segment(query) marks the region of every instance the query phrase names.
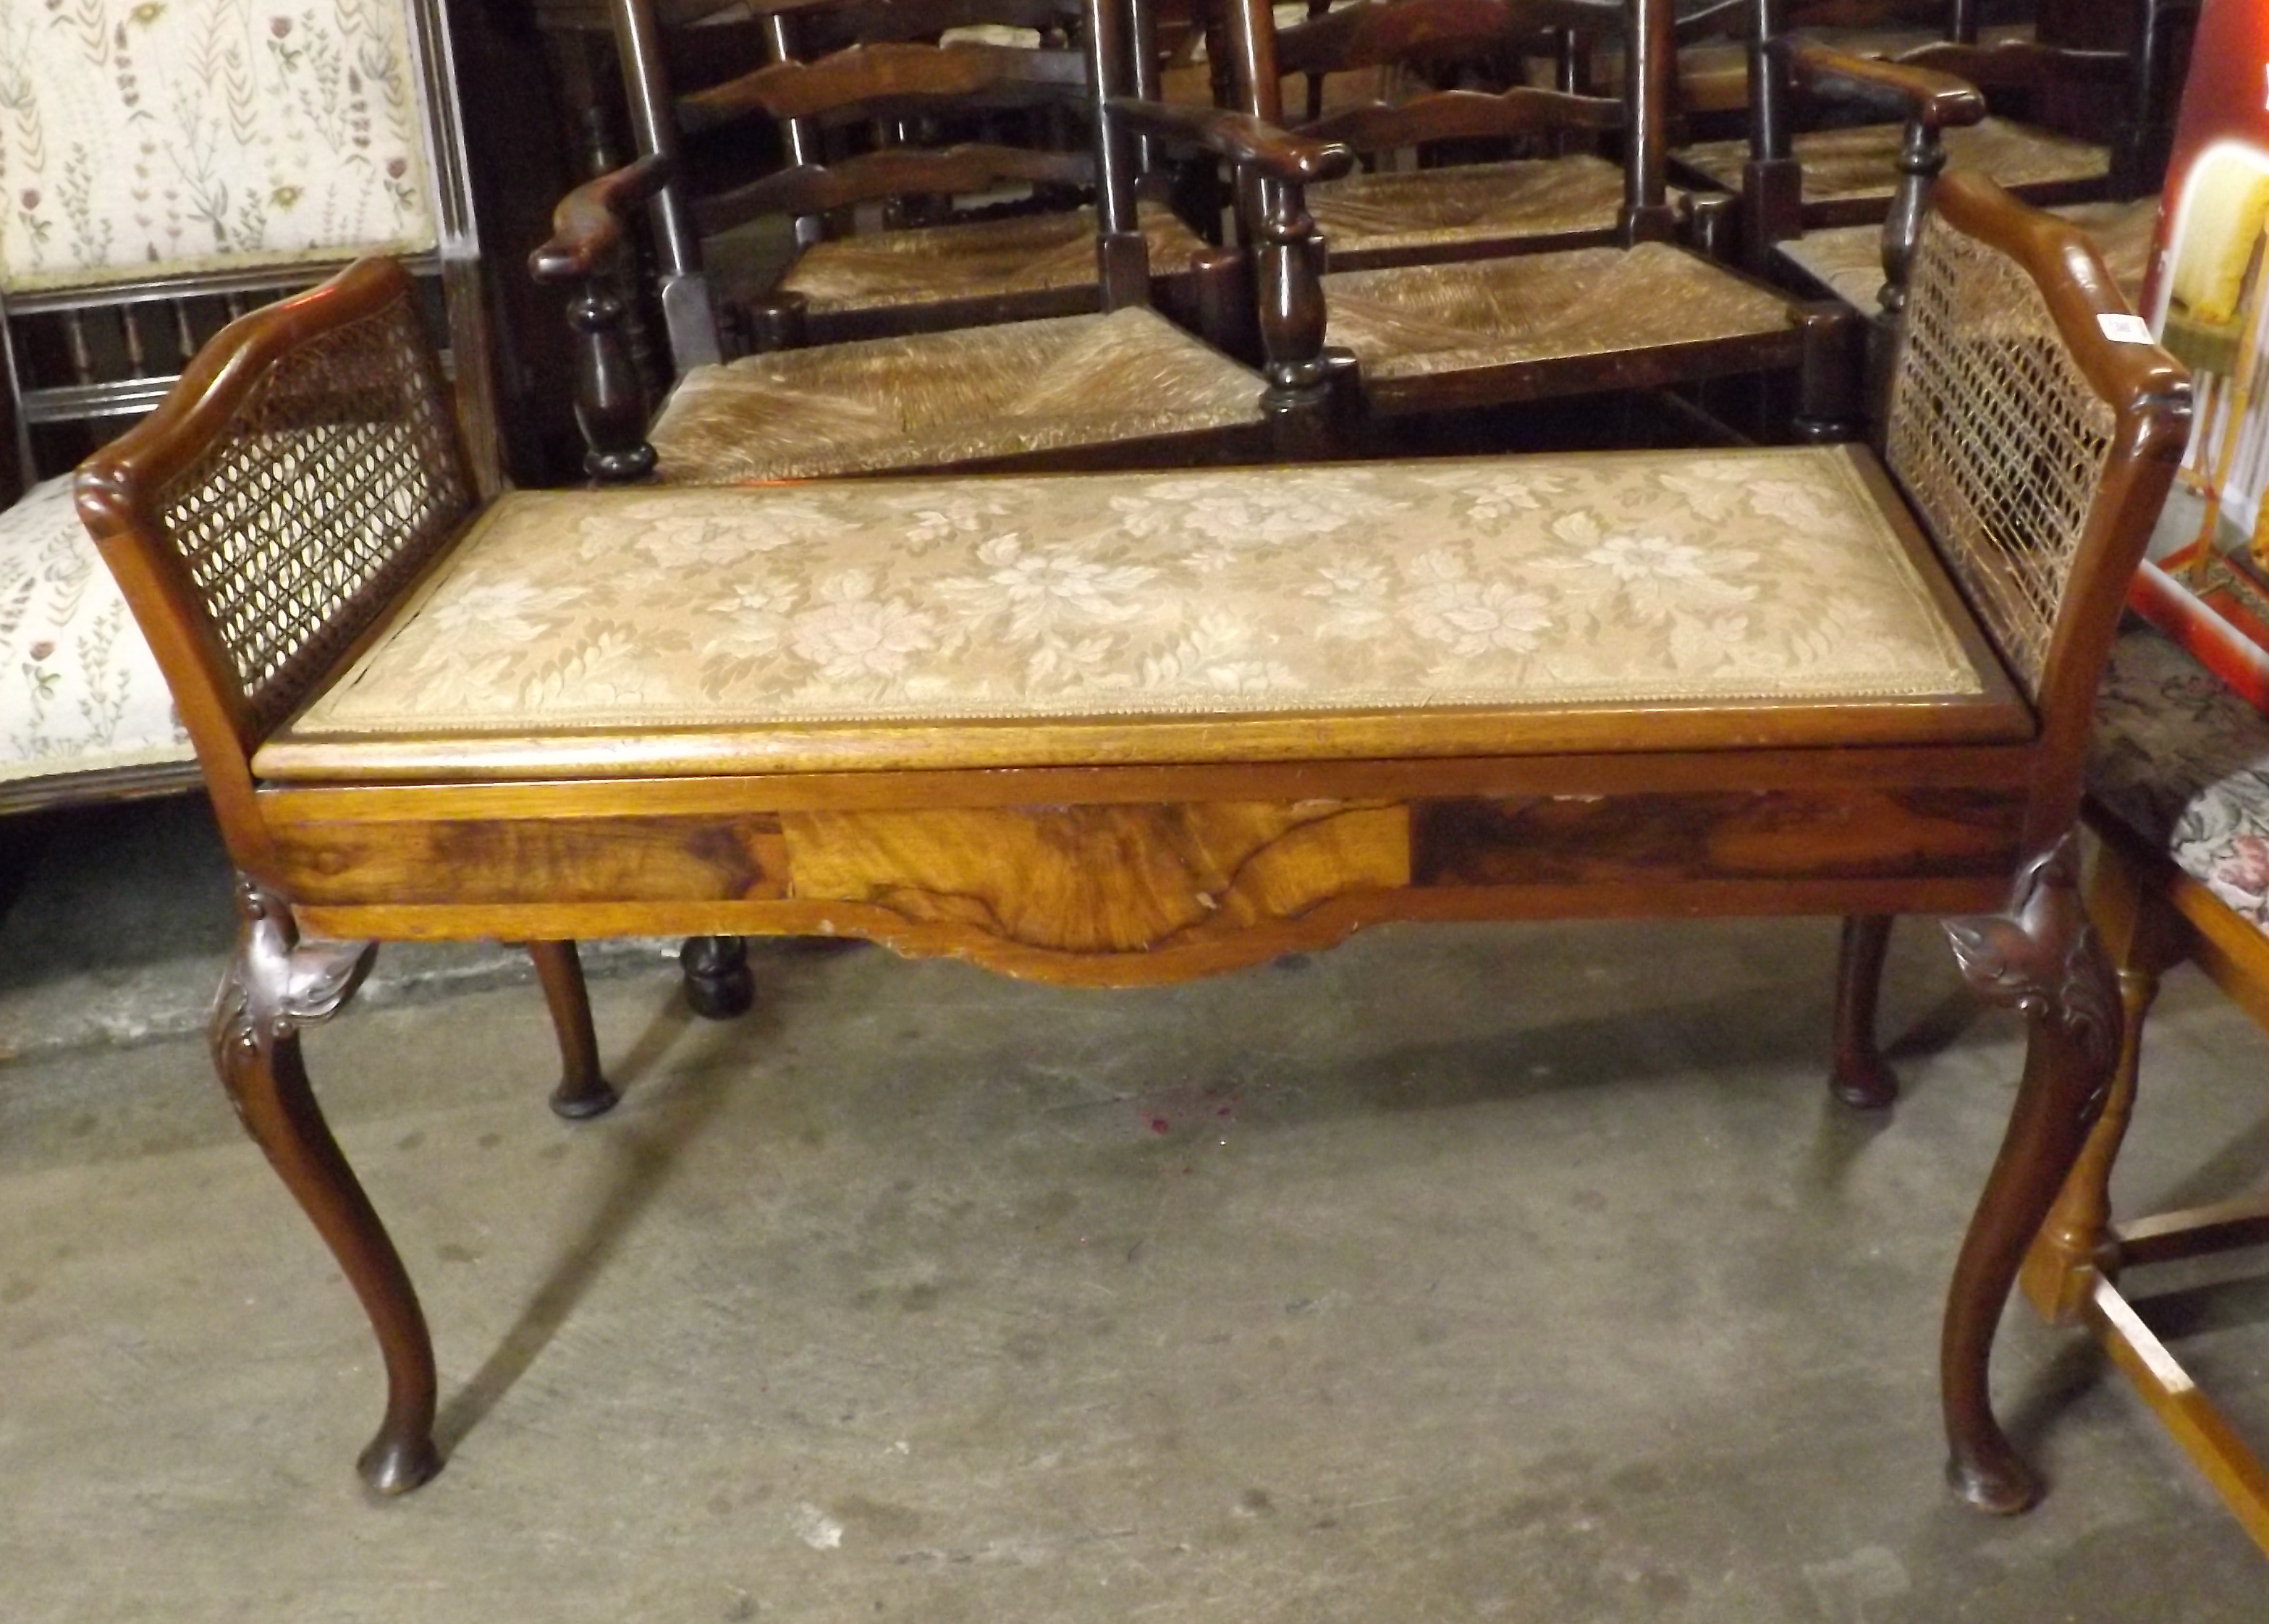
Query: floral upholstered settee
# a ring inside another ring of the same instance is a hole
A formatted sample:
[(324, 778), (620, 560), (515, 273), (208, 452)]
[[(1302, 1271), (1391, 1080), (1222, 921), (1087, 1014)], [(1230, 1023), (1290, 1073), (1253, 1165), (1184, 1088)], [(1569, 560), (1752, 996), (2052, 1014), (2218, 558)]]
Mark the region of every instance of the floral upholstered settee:
[(68, 476), (42, 482), (0, 516), (0, 811), (41, 802), (196, 783), (192, 756), (165, 682), (112, 577), (77, 516)]
[(2256, 928), (2269, 933), (2269, 720), (2177, 646), (2157, 631), (2137, 628), (2119, 639), (2100, 696), (2089, 770), (2089, 790), (2098, 802)]

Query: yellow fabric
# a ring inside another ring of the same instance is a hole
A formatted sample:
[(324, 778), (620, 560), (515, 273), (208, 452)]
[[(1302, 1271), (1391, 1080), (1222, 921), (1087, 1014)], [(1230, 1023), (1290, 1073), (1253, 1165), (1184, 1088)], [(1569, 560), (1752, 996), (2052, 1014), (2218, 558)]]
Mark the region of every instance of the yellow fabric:
[(1075, 316), (772, 352), (689, 372), (650, 433), (665, 483), (713, 484), (921, 468), (1259, 424), (1262, 380), (1147, 309), (1130, 308), (1105, 315)]
[[(2040, 129), (1988, 116), (1977, 125), (1947, 129), (1941, 137), (1949, 167), (1982, 171), (2007, 188), (2100, 181), (2109, 173), (2107, 148)], [(1802, 166), (1802, 199), (1808, 203), (1890, 198), (1895, 187), (1902, 125), (1871, 125), (1798, 133), (1792, 150)], [(1677, 152), (1679, 160), (1726, 189), (1739, 191), (1750, 149), (1746, 138), (1696, 144)]]
[(728, 727), (881, 719), (1172, 717), (1621, 702), (1681, 704), (1976, 696), (1983, 684), (1844, 449), (1800, 447), (1242, 469), (1215, 472), (854, 483), (758, 489), (513, 493), (499, 501), (353, 668), (281, 736), (283, 746), (327, 737), (558, 734), (561, 730)]

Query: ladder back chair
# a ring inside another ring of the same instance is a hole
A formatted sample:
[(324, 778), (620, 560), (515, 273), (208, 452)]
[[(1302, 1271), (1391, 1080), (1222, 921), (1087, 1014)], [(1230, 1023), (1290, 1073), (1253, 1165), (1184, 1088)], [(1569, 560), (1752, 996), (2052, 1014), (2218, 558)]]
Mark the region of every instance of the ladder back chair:
[[(1087, 100), (1093, 70), (1082, 0), (770, 0), (757, 6), (772, 60), (759, 70), (675, 97), (651, 0), (615, 0), (616, 28), (640, 153), (670, 159), (652, 200), (659, 291), (670, 350), (679, 370), (751, 351), (1093, 312), (1105, 307), (1094, 269), (1100, 224), (1090, 201), (1099, 183)], [(697, 196), (686, 148), (753, 121), (776, 129), (784, 168), (775, 175), (719, 174)], [(1165, 209), (1143, 205), (1137, 219), (1161, 292), (1185, 299), (1211, 244)], [(891, 229), (879, 213), (950, 217), (953, 196), (1032, 188), (1036, 201), (984, 218)], [(717, 240), (769, 217), (788, 226), (775, 235), (785, 255), (744, 254), (742, 269), (712, 273)], [(1153, 99), (1153, 84), (1121, 48), (1109, 70), (1127, 74), (1127, 93)], [(942, 122), (961, 137), (942, 144), (920, 139)], [(999, 43), (1001, 32), (1029, 39), (1029, 46)]]
[[(1367, 172), (1310, 188), (1305, 200), (1337, 269), (1357, 269), (1608, 244), (1615, 240), (1626, 207), (1624, 172), (1604, 146), (1625, 124), (1624, 100), (1515, 84), (1501, 92), (1453, 86), (1398, 100), (1352, 100), (1325, 114), (1315, 94), (1297, 133), (1347, 144), (1366, 159)], [(1280, 75), (1306, 75), (1312, 89), (1330, 74), (1519, 59), (1523, 48), (1545, 40), (1560, 60), (1574, 61), (1600, 40), (1619, 40), (1627, 18), (1621, 0), (1360, 0), (1275, 33), (1275, 65)], [(1425, 162), (1443, 143), (1513, 143), (1570, 149), (1494, 161)], [(1415, 148), (1425, 167), (1380, 169), (1377, 157)]]
[[(1337, 269), (1328, 233), (1301, 264), (1297, 306), (1306, 316), (1297, 353), (1269, 353), (1267, 369), (1278, 389), (1351, 380), (1365, 411), (1378, 417), (1489, 407), (1578, 394), (1639, 389), (1801, 367), (1805, 379), (1800, 431), (1813, 439), (1846, 438), (1856, 429), (1851, 395), (1855, 326), (1841, 306), (1802, 307), (1784, 293), (1675, 242), (1680, 223), (1665, 181), (1664, 143), (1671, 18), (1667, 0), (1621, 0), (1631, 59), (1623, 88), (1622, 192), (1611, 245), (1353, 271)], [(1242, 107), (1265, 121), (1281, 114), (1280, 58), (1269, 9), (1256, 0), (1240, 0), (1229, 9)], [(1598, 116), (1595, 99), (1518, 96), (1495, 101), (1541, 123)], [(1303, 192), (1275, 186), (1278, 209), (1312, 221)], [(1452, 120), (1472, 103), (1436, 101)]]
[[(159, 413), (81, 471), (79, 505), (174, 683), (237, 865), (244, 930), (215, 1011), (214, 1056), (243, 1119), (330, 1245), (371, 1318), (388, 1369), (388, 1412), (362, 1469), (381, 1491), (410, 1489), (438, 1468), (432, 1349), (409, 1275), (310, 1095), (299, 1034), (349, 995), (378, 938), (566, 940), (610, 933), (839, 934), (1079, 985), (1149, 984), (1252, 965), (1387, 920), (1661, 914), (1944, 912), (1972, 983), (2032, 1020), (2024, 1084), (1949, 1293), (1945, 1419), (1963, 1494), (2011, 1510), (2035, 1488), (1992, 1417), (1986, 1379), (1992, 1333), (2022, 1251), (2095, 1118), (2119, 1033), (2109, 968), (2077, 905), (2074, 833), (2089, 705), (2125, 591), (2187, 432), (2185, 381), (2155, 347), (2116, 343), (2099, 320), (2122, 307), (2082, 240), (1972, 177), (1954, 176), (1922, 240), (1882, 460), (1855, 446), (1546, 455), (1174, 473), (852, 481), (760, 489), (515, 491), (476, 507), (395, 267), (376, 262), (228, 329)], [(565, 1021), (565, 1052), (588, 1058), (588, 1023)], [(554, 1008), (578, 1011), (569, 962)]]
[[(2174, 85), (2180, 83), (2179, 42), (2196, 8), (2186, 0), (2133, 0), (2138, 45), (2129, 51), (2069, 48), (2012, 38), (1983, 46), (1960, 33), (1884, 58), (1842, 48), (1793, 26), (1788, 0), (1745, 0), (1751, 114), (1748, 138), (1697, 143), (1673, 154), (1681, 179), (1740, 196), (1748, 263), (1761, 268), (1771, 246), (1814, 230), (1875, 223), (1897, 210), (1906, 177), (1918, 166), (1948, 164), (1992, 175), (2027, 200), (2044, 204), (2136, 200), (2157, 189), (2171, 132)], [(2092, 88), (2120, 111), (2099, 140), (1993, 114), (1992, 103), (2012, 93), (2036, 105), (2055, 91)], [(1865, 107), (1903, 102), (1904, 121), (1796, 128), (1807, 106)], [(1924, 75), (1904, 80), (1883, 63)], [(1970, 87), (1971, 98), (1956, 98), (1951, 83)]]
[[(614, 275), (637, 204), (667, 198), (671, 159), (656, 153), (579, 188), (559, 205), (557, 235), (532, 258), (536, 277), (577, 289), (570, 312), (584, 355), (580, 405), (595, 476), (712, 484), (942, 467), (992, 467), (1047, 460), (1109, 463), (1198, 460), (1265, 453), (1273, 431), (1260, 376), (1151, 308), (1153, 247), (1138, 203), (1136, 162), (1144, 144), (1189, 146), (1297, 183), (1345, 171), (1353, 155), (1327, 143), (1295, 140), (1210, 108), (1166, 108), (1131, 94), (1130, 21), (1120, 0), (1094, 0), (1082, 53), (993, 46), (904, 43), (853, 47), (811, 63), (780, 62), (708, 93), (719, 107), (758, 107), (792, 124), (837, 107), (861, 111), (962, 108), (977, 91), (1075, 114), (1091, 131), (1083, 151), (1024, 151), (972, 143), (942, 151), (885, 148), (830, 164), (800, 164), (709, 200), (708, 224), (767, 213), (799, 218), (908, 193), (967, 193), (1001, 180), (1092, 185), (1096, 218), (1061, 266), (1085, 256), (1074, 301), (1102, 314), (1046, 316), (1062, 290), (1046, 292), (1024, 321), (854, 342), (814, 343), (814, 285), (768, 306), (767, 331), (806, 342), (684, 372), (651, 424), (627, 349)], [(1228, 323), (1253, 304), (1245, 254), (1208, 249), (1202, 307)]]

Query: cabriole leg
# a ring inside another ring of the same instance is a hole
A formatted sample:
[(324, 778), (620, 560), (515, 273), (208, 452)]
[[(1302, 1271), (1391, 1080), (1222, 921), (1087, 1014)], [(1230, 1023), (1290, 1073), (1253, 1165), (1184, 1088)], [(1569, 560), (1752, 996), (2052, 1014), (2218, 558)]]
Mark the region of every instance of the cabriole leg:
[(240, 941), (219, 991), (210, 1031), (217, 1069), (240, 1119), (329, 1245), (372, 1322), (387, 1369), (388, 1396), (384, 1422), (357, 1463), (365, 1480), (380, 1494), (402, 1494), (432, 1478), (442, 1464), (432, 1437), (437, 1386), (430, 1338), (414, 1292), (398, 1254), (332, 1136), (312, 1093), (301, 1056), (299, 1028), (334, 1014), (358, 985), (374, 956), (373, 944), (300, 941), (287, 905), (255, 882), (239, 876)]
[(2039, 1497), (2039, 1480), (2012, 1448), (1991, 1410), (1989, 1365), (1994, 1333), (2017, 1268), (2104, 1105), (2117, 1060), (2122, 1022), (2112, 965), (2088, 926), (2078, 893), (2077, 835), (2072, 832), (2021, 871), (2007, 914), (1945, 922), (1951, 944), (1968, 982), (1990, 1001), (2018, 1008), (2030, 1019), (2025, 1067), (2010, 1125), (1962, 1247), (1950, 1291), (1941, 1343), (1942, 1398), (1950, 1450), (1949, 1479), (1962, 1498), (1987, 1510), (2007, 1514), (2025, 1510)]
[(552, 1111), (562, 1118), (579, 1120), (603, 1113), (617, 1104), (619, 1096), (602, 1073), (588, 993), (575, 943), (567, 941), (532, 941), (526, 944), (547, 1000), (562, 1056), (563, 1077), (549, 1099)]
[(1887, 1107), (1896, 1100), (1898, 1086), (1896, 1076), (1881, 1057), (1877, 1027), (1879, 994), (1892, 923), (1891, 916), (1849, 916), (1844, 922), (1840, 946), (1830, 1088), (1837, 1098), (1860, 1110)]

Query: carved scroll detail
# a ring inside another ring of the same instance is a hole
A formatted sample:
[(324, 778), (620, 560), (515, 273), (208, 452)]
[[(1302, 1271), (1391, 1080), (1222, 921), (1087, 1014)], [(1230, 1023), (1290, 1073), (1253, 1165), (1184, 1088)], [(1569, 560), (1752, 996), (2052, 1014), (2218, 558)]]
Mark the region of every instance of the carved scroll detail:
[(242, 927), (239, 949), (225, 972), (209, 1028), (215, 1063), (240, 1120), (244, 1121), (246, 1067), (256, 1062), (268, 1045), (295, 1036), (300, 1025), (326, 1019), (342, 1007), (368, 971), (376, 952), (375, 942), (301, 941), (287, 904), (250, 878), (239, 875), (237, 900)]
[[(2116, 978), (2080, 904), (2077, 834), (2069, 833), (2020, 870), (2005, 914), (1943, 920), (1942, 925), (1968, 984), (1990, 1002), (2015, 1008), (2034, 1022), (2055, 1021), (2092, 1070), (2112, 1066), (2121, 1030)], [(2091, 1120), (2103, 1102), (2102, 1088), (2085, 1101), (2082, 1110)]]

